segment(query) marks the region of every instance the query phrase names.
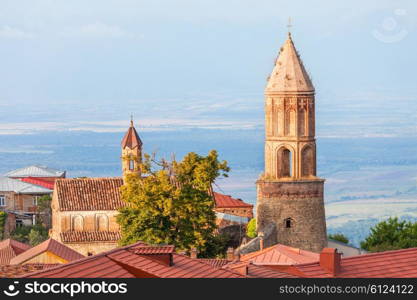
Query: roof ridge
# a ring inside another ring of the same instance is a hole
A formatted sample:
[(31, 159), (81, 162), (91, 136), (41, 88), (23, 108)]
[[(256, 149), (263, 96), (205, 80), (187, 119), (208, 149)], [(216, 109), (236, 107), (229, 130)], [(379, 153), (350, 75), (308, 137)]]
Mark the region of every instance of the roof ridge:
[[(230, 272), (236, 275), (244, 276), (246, 276), (239, 273), (225, 268), (226, 269), (223, 269), (223, 267), (221, 268), (220, 269), (229, 271)], [(184, 257), (191, 260), (194, 260), (190, 257), (186, 255), (177, 253), (172, 254), (174, 255)], [(199, 260), (200, 259), (195, 259), (196, 262), (197, 261), (201, 264), (208, 265), (208, 264), (204, 262)], [(218, 269), (214, 267), (210, 265), (213, 269)]]
[(107, 255), (118, 251), (127, 249), (130, 247), (139, 243), (144, 243), (142, 242), (138, 242), (136, 243), (131, 245), (125, 246), (118, 248), (113, 249), (103, 252), (97, 254), (92, 256), (89, 256), (72, 261), (65, 264), (60, 265), (50, 268), (46, 269), (48, 270), (43, 270), (26, 274), (21, 277), (26, 277), (33, 274), (40, 273), (57, 269), (61, 267), (65, 267), (73, 265), (82, 262), (88, 261), (94, 259), (98, 257), (105, 257), (110, 258)]

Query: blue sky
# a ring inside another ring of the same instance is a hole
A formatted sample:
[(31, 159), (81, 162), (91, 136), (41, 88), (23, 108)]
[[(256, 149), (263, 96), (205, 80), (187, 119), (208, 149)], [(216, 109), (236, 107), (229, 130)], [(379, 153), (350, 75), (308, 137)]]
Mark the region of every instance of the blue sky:
[[(417, 96), (416, 78), (417, 60), (416, 18), (417, 6), (416, 1), (247, 1), (243, 0), (212, 1), (192, 0), (186, 1), (80, 0), (0, 0), (0, 56), (2, 60), (0, 71), (0, 133), (21, 133), (28, 129), (57, 130), (78, 129), (109, 131), (123, 130), (131, 113), (147, 128), (163, 127), (168, 128), (194, 126), (215, 128), (235, 126), (243, 128), (262, 125), (263, 89), (276, 55), (286, 36), (288, 16), (292, 18), (292, 30), (295, 43), (316, 87), (319, 107), (323, 113), (323, 119), (331, 125), (349, 112), (359, 111), (361, 120), (381, 109), (375, 118), (392, 122), (408, 119), (408, 133), (416, 124), (415, 119)], [(399, 107), (398, 115), (393, 121), (391, 112)]]

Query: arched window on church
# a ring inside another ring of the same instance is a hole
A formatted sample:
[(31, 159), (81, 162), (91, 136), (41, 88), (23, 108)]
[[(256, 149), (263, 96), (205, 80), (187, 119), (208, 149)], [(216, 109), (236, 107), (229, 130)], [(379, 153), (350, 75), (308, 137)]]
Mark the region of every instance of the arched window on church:
[(302, 177), (304, 177), (315, 176), (315, 172), (314, 170), (315, 168), (314, 163), (315, 165), (314, 152), (312, 148), (312, 147), (308, 145), (303, 148), (301, 155), (302, 156), (301, 161), (302, 162), (301, 169), (301, 173)]
[(108, 218), (107, 215), (101, 214), (96, 216), (97, 231), (108, 231), (109, 226), (108, 222)]
[(83, 231), (84, 227), (83, 217), (79, 215), (75, 215), (77, 216), (73, 216), (72, 221), (72, 230), (75, 231)]
[(129, 170), (133, 171), (135, 166), (135, 164), (134, 160), (130, 159), (132, 160), (129, 160)]
[(278, 172), (277, 177), (279, 178), (288, 177), (292, 177), (293, 162), (291, 161), (293, 160), (291, 151), (284, 147), (283, 147), (278, 151), (277, 164), (277, 170)]

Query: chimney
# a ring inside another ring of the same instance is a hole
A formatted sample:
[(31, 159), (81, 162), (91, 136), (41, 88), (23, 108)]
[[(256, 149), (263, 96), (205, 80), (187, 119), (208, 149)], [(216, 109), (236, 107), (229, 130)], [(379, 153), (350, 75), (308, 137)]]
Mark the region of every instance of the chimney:
[(264, 248), (264, 235), (262, 231), (258, 236), (260, 237), (260, 250), (263, 250)]
[(324, 248), (320, 254), (320, 266), (328, 272), (334, 276), (338, 274), (340, 272), (341, 268), (341, 253), (338, 253), (336, 248)]
[(227, 250), (227, 252), (226, 257), (228, 261), (233, 261), (234, 259), (234, 249), (231, 247), (230, 246)]
[(196, 248), (192, 248), (190, 251), (190, 258), (195, 259), (197, 259), (197, 256), (198, 252)]

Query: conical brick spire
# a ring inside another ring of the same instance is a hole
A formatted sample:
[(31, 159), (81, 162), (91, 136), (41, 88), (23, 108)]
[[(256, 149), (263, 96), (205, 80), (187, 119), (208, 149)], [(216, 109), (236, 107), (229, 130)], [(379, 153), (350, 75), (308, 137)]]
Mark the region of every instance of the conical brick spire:
[(291, 37), (290, 32), (287, 39), (282, 47), (272, 72), (269, 78), (265, 91), (266, 94), (295, 93), (314, 93), (314, 87), (308, 75), (298, 54)]
[(131, 149), (133, 149), (137, 147), (139, 148), (142, 146), (142, 142), (133, 124), (133, 120), (131, 120), (131, 124), (123, 139), (121, 144), (122, 148), (123, 149), (127, 147)]

